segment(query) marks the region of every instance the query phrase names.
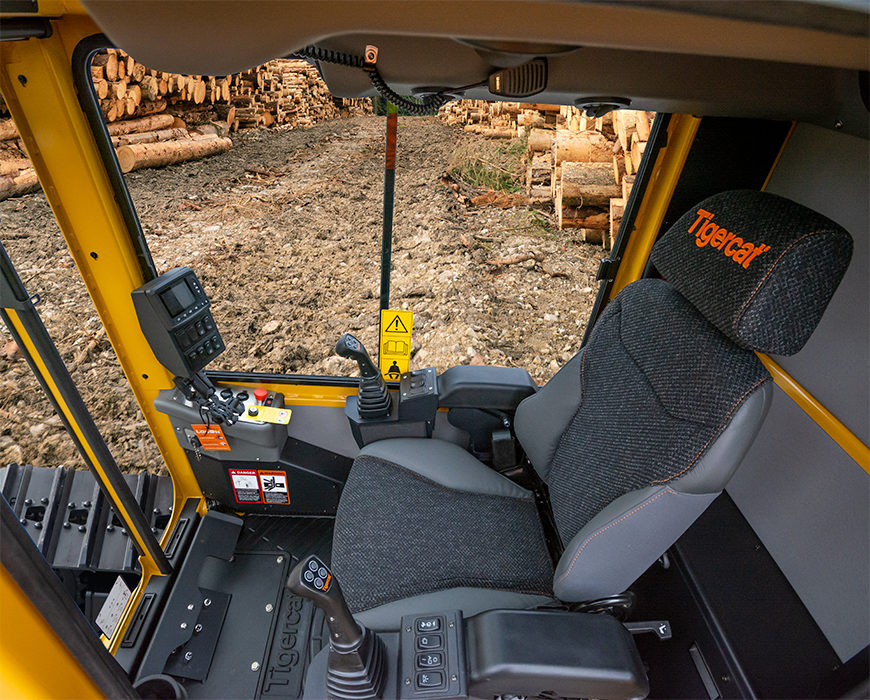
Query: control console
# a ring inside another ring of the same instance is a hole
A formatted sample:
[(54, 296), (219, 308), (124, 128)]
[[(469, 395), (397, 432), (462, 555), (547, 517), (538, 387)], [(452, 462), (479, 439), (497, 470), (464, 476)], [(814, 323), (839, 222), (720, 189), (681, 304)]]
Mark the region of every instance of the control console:
[(348, 397), (345, 409), (356, 443), (361, 447), (376, 440), (394, 437), (432, 437), (438, 405), (437, 375), (434, 367), (407, 372), (401, 376), (397, 402), (388, 389), (383, 377), (359, 340), (349, 334), (344, 334), (337, 343), (334, 351), (341, 356), (356, 361), (360, 372), (358, 395)]
[(176, 376), (189, 377), (203, 368), (223, 352), (225, 346), (210, 311), (210, 303), (197, 276), (190, 268), (181, 267), (171, 270), (133, 291), (132, 298), (141, 328), (159, 362)]

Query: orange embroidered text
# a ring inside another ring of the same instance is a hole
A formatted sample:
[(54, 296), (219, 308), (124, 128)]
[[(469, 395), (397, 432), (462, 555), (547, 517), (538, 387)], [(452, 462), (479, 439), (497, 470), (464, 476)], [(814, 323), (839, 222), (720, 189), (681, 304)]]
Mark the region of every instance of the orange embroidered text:
[(709, 246), (719, 250), (747, 270), (750, 262), (759, 255), (770, 250), (770, 246), (762, 243), (756, 244), (744, 241), (741, 237), (718, 226), (712, 220), (716, 214), (700, 209), (697, 211), (698, 217), (689, 229), (689, 233), (695, 232), (696, 239), (695, 243), (699, 247)]

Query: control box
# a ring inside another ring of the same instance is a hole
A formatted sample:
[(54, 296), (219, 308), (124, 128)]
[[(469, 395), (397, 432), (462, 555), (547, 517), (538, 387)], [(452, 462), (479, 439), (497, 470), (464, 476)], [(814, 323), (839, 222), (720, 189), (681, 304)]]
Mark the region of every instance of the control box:
[(399, 687), (401, 699), (466, 697), (467, 693), (467, 679), (465, 659), (463, 619), (460, 610), (422, 615), (407, 615), (402, 617), (399, 667), (400, 671)]
[(132, 298), (141, 328), (159, 362), (176, 376), (190, 377), (216, 358), (226, 348), (210, 312), (210, 303), (195, 273), (188, 267), (179, 267), (161, 275), (132, 292)]
[(425, 420), (434, 422), (434, 416), (438, 408), (439, 401), (438, 388), (438, 378), (434, 366), (407, 372), (401, 375), (399, 394), (399, 420)]

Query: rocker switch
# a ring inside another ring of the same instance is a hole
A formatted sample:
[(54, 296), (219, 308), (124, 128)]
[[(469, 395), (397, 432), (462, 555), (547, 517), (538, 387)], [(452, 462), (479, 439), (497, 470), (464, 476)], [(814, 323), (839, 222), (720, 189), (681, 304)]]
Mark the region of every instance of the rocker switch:
[(436, 688), (443, 685), (444, 679), (442, 672), (438, 671), (430, 671), (417, 674), (417, 687), (422, 688)]
[(442, 644), (442, 640), (441, 635), (423, 635), (417, 637), (417, 648), (423, 650), (439, 649)]
[(431, 632), (440, 630), (441, 626), (441, 621), (439, 617), (433, 617), (429, 618), (419, 618), (416, 622), (416, 629), (421, 632)]
[(441, 667), (443, 664), (443, 655), (439, 652), (434, 652), (430, 653), (417, 654), (417, 666), (422, 669), (435, 668)]

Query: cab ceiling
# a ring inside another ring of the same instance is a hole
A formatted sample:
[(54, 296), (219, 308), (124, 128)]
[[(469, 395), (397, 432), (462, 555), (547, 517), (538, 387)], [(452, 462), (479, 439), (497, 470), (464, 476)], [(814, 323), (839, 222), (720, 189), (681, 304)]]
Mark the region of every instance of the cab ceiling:
[[(174, 0), (83, 0), (84, 7), (114, 43), (151, 68), (181, 73), (221, 75), (240, 71), (311, 44), (360, 56), (368, 43), (378, 46), (378, 71), (396, 92), (406, 95), (423, 86), (458, 87), (485, 80), (495, 69), (539, 55), (549, 56), (549, 88), (528, 101), (570, 104), (600, 95), (628, 99), (632, 108), (706, 115), (765, 117), (806, 121), (867, 136), (868, 114), (860, 86), (870, 68), (869, 6), (823, 0), (812, 2), (631, 2), (605, 3), (504, 0), (465, 2), (454, 0), (353, 0), (297, 2), (293, 0), (202, 1)], [(334, 94), (349, 97), (376, 95), (364, 71), (323, 63), (321, 73)], [(472, 99), (493, 99), (485, 88), (474, 88), (464, 94)]]

